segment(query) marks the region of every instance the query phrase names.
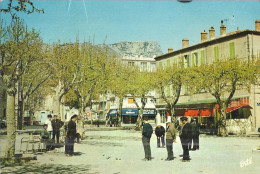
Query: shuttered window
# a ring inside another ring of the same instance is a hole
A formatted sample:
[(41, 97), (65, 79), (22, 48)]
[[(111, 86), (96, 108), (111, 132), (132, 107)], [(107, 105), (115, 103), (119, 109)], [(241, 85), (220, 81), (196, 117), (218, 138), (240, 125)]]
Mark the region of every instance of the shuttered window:
[(229, 46), (230, 58), (233, 59), (235, 58), (235, 51), (234, 42), (230, 43), (229, 42)]

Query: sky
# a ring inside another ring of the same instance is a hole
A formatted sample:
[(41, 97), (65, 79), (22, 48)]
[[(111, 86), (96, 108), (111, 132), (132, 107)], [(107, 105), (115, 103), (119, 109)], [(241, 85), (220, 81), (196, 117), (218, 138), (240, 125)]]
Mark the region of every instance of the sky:
[[(91, 41), (96, 44), (100, 44), (104, 43), (109, 44), (125, 41), (154, 41), (158, 42), (162, 49), (163, 53), (167, 52), (168, 48), (172, 48), (175, 50), (182, 49), (182, 38), (188, 38), (191, 46), (200, 42), (200, 33), (204, 30), (208, 31), (212, 25), (216, 31), (216, 36), (219, 36), (219, 29), (222, 19), (227, 27), (227, 32), (231, 32), (237, 29), (238, 26), (240, 30), (248, 29), (255, 30), (255, 20), (260, 18), (260, 1), (208, 1), (204, 0), (202, 1), (196, 0), (189, 3), (181, 3), (177, 1), (142, 1), (138, 0), (134, 1), (102, 1), (98, 0), (94, 1), (84, 0), (54, 0), (50, 1), (44, 0), (33, 0), (35, 6), (40, 9), (44, 8), (45, 14), (40, 14), (36, 13), (30, 14), (18, 13), (19, 16), (23, 18), (25, 23), (30, 27), (40, 31), (40, 35), (45, 43), (53, 43), (59, 40), (62, 42), (75, 42), (77, 35), (81, 42), (86, 41)], [(1, 14), (2, 20), (7, 21), (11, 19), (9, 14)], [(8, 0), (1, 0), (2, 9), (7, 4)]]

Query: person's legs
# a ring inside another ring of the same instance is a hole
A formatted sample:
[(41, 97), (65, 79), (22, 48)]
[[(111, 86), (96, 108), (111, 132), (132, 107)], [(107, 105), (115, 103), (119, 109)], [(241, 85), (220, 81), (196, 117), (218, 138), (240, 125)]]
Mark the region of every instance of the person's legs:
[(59, 143), (60, 131), (61, 130), (57, 130), (56, 135), (57, 143)]
[(160, 137), (157, 137), (157, 147), (160, 147)]
[(172, 143), (173, 145), (173, 140), (171, 139), (166, 139), (166, 146), (168, 154), (168, 155), (167, 159), (170, 160), (174, 159), (173, 152), (173, 148)]
[(151, 155), (150, 142), (150, 138), (143, 137), (142, 140), (145, 154), (145, 158), (149, 160), (150, 158), (151, 160)]
[(162, 143), (162, 147), (165, 147), (165, 143), (164, 136), (162, 136), (161, 139)]
[(189, 146), (188, 148), (190, 140), (183, 140), (184, 144), (183, 142), (183, 152), (184, 150), (183, 156), (183, 160), (190, 160), (189, 151)]

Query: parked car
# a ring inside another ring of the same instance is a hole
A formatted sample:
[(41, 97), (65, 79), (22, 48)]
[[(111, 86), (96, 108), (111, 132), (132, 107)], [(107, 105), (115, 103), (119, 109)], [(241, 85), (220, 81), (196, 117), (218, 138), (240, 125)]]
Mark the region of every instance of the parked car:
[(6, 120), (0, 119), (0, 127), (3, 128), (7, 127), (7, 125)]

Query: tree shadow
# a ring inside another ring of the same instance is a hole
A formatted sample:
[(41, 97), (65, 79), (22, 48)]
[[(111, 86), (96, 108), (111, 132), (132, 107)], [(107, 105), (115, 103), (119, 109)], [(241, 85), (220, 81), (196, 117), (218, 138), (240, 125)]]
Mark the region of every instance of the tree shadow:
[(16, 174), (29, 173), (37, 174), (44, 173), (48, 173), (62, 174), (64, 173), (73, 174), (77, 173), (82, 174), (97, 174), (99, 173), (90, 169), (90, 165), (70, 165), (52, 164), (47, 164), (39, 165), (36, 163), (34, 164), (28, 163), (22, 166), (10, 167), (6, 167), (1, 169), (1, 174), (16, 173)]

